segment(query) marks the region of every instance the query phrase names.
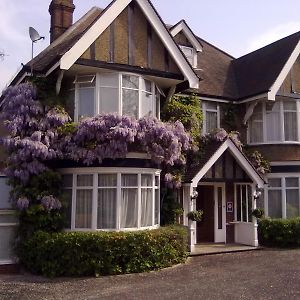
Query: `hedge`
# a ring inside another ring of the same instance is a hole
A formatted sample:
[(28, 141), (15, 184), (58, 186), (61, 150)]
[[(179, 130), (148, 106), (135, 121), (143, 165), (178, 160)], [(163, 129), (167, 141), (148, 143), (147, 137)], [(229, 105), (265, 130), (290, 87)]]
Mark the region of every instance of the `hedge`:
[(259, 221), (258, 228), (259, 243), (266, 246), (285, 247), (300, 247), (300, 217), (290, 219), (263, 219)]
[(95, 232), (97, 233), (75, 232), (45, 233), (41, 231), (37, 232), (20, 246), (19, 253), (20, 262), (32, 273), (39, 274), (49, 277), (90, 275), (97, 276), (151, 271), (184, 262), (187, 256), (187, 228), (178, 226), (164, 227), (154, 230), (131, 232)]

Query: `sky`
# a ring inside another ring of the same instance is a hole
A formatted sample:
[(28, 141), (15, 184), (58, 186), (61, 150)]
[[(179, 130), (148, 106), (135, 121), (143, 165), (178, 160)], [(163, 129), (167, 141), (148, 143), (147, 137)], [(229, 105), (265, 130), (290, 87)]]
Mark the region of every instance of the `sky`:
[[(168, 24), (176, 24), (180, 19), (185, 19), (195, 34), (220, 48), (235, 57), (239, 57), (279, 39), (300, 30), (300, 20), (299, 16), (300, 6), (300, 0), (253, 0), (249, 1), (237, 0), (211, 0), (207, 1), (197, 0), (151, 0), (164, 21)], [(21, 63), (27, 63), (31, 57), (31, 42), (28, 32), (29, 25), (33, 27), (46, 39), (36, 43), (34, 47), (34, 56), (49, 45), (49, 36), (50, 16), (48, 12), (50, 0), (0, 0), (0, 92), (21, 67)], [(74, 22), (93, 6), (106, 7), (111, 0), (73, 0), (76, 7), (74, 14)]]

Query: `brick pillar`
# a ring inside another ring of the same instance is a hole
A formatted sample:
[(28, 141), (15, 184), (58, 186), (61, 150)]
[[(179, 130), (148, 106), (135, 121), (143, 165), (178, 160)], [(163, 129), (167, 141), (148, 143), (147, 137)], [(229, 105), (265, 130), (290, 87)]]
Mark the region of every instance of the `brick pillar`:
[(55, 40), (67, 30), (73, 23), (73, 14), (75, 7), (74, 3), (73, 5), (73, 0), (52, 0), (49, 6), (49, 12), (51, 17), (50, 36), (50, 41), (51, 43)]

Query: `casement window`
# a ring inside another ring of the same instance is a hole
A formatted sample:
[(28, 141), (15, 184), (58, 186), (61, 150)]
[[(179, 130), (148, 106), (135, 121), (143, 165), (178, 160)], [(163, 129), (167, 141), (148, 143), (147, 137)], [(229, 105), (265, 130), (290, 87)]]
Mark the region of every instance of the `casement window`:
[(73, 230), (134, 230), (142, 228), (154, 228), (159, 225), (160, 204), (159, 183), (159, 171), (155, 170), (140, 170), (136, 172), (129, 169), (121, 172), (115, 172), (103, 171), (98, 169), (91, 172), (75, 171), (63, 171), (63, 178), (65, 197), (68, 203), (67, 214), (70, 221), (67, 227)]
[(191, 64), (192, 67), (195, 68), (197, 67), (197, 53), (193, 47), (190, 47), (179, 45), (180, 48), (190, 64)]
[(250, 184), (235, 184), (235, 220), (241, 222), (252, 222), (253, 197), (252, 188)]
[(209, 102), (205, 101), (207, 102), (202, 102), (203, 118), (203, 132), (204, 134), (209, 133), (216, 129), (216, 128), (220, 128), (220, 109), (219, 105), (215, 102)]
[(295, 217), (300, 215), (300, 194), (299, 183), (300, 177), (291, 174), (284, 176), (271, 174), (268, 180), (268, 186), (265, 193), (265, 209), (267, 217), (276, 218), (290, 218)]
[(250, 144), (261, 143), (269, 143), (300, 142), (299, 135), (299, 127), (298, 123), (300, 119), (299, 112), (299, 101), (291, 101), (260, 102), (255, 107), (252, 115), (249, 121), (248, 132), (248, 141)]
[(156, 87), (155, 83), (142, 77), (137, 75), (117, 73), (98, 73), (95, 75), (89, 75), (77, 76), (74, 82), (75, 86), (75, 122), (83, 118), (108, 113), (116, 113), (120, 115), (125, 115), (134, 117), (138, 119), (147, 116), (160, 117), (160, 90)]

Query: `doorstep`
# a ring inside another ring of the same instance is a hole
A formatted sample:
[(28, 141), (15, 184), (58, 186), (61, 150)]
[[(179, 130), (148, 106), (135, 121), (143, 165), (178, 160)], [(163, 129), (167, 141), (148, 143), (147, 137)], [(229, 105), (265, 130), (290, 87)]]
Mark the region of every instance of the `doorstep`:
[(258, 247), (250, 246), (239, 244), (234, 244), (214, 243), (204, 243), (202, 244), (196, 244), (194, 248), (194, 251), (189, 254), (189, 256), (194, 256), (209, 255), (226, 253), (230, 253), (248, 251), (261, 250), (264, 248), (259, 246)]

